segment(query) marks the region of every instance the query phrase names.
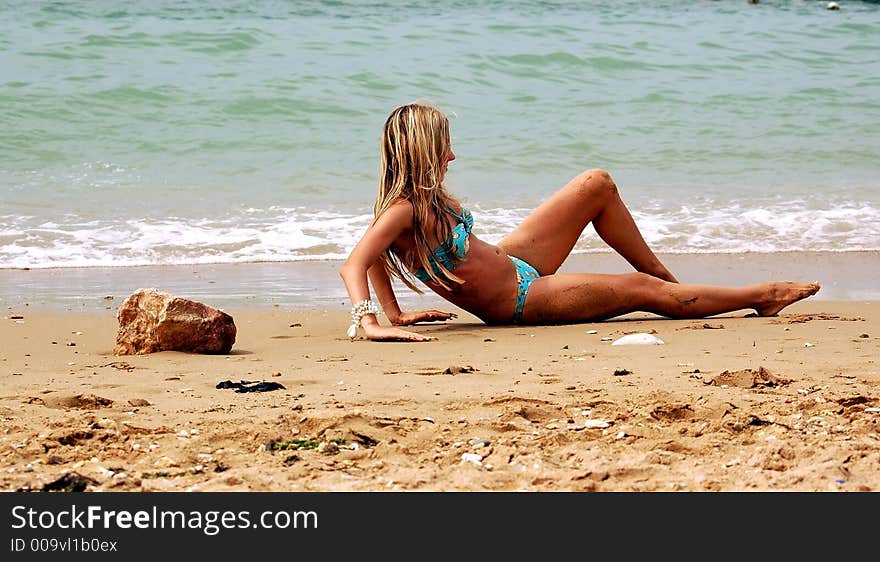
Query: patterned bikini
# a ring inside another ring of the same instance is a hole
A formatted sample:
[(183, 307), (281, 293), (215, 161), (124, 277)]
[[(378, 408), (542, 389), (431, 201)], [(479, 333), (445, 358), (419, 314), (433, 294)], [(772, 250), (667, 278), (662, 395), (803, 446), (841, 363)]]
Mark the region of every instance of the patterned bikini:
[[(462, 206), (461, 214), (455, 213), (452, 209), (448, 210), (458, 221), (446, 241), (435, 249), (429, 259), (435, 273), (439, 278), (443, 275), (436, 263), (442, 264), (447, 270), (451, 271), (455, 270), (455, 260), (460, 261), (464, 259), (468, 252), (469, 246), (469, 236), (473, 227), (473, 218), (471, 212)], [(514, 323), (520, 323), (527, 294), (532, 282), (540, 276), (539, 272), (525, 261), (513, 256), (509, 256), (515, 268), (517, 277), (517, 297), (516, 304), (512, 319)], [(432, 280), (425, 268), (420, 268), (413, 272), (416, 277), (426, 283)]]

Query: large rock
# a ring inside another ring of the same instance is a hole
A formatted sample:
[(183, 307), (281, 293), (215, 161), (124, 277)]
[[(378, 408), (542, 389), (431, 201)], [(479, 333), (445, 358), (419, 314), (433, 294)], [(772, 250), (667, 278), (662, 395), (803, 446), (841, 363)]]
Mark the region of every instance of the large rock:
[(233, 318), (227, 313), (199, 302), (175, 296), (154, 288), (139, 289), (128, 297), (117, 312), (119, 326), (114, 354), (119, 355), (146, 354), (161, 351), (181, 351), (211, 354), (224, 354), (230, 351), (236, 339), (236, 328)]

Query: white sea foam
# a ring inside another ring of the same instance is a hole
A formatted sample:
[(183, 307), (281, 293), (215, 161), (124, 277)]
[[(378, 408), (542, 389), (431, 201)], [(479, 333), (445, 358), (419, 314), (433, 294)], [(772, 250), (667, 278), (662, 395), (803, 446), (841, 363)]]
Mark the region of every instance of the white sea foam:
[[(0, 217), (0, 263), (7, 268), (79, 267), (299, 261), (344, 259), (370, 224), (371, 214), (274, 207), (262, 210), (254, 208), (245, 213), (214, 218), (185, 219), (181, 218), (77, 221), (73, 216), (29, 226), (28, 217)], [(715, 203), (693, 204), (673, 209), (647, 205), (648, 210), (632, 212), (648, 244), (660, 253), (723, 253), (801, 251), (855, 251), (880, 250), (880, 209), (864, 203), (841, 203), (830, 209), (819, 209), (804, 201), (750, 206), (739, 204), (719, 206)], [(488, 242), (497, 243), (531, 211), (524, 208), (509, 209), (474, 206), (475, 234)], [(574, 249), (575, 253), (610, 251), (591, 227), (587, 227)]]

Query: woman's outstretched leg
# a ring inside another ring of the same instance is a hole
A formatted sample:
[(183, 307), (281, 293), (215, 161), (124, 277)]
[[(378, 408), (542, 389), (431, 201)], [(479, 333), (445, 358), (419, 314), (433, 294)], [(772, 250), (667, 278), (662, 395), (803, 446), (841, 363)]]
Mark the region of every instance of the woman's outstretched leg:
[(821, 287), (815, 283), (769, 282), (739, 287), (672, 283), (644, 273), (626, 274), (559, 274), (538, 278), (531, 286), (524, 307), (523, 322), (537, 324), (569, 323), (601, 320), (639, 311), (653, 313), (672, 318), (701, 318), (746, 309), (753, 309), (761, 316), (772, 316), (790, 304), (815, 294)]
[(592, 221), (597, 234), (638, 271), (672, 282), (677, 282), (676, 278), (660, 261), (646, 243), (630, 213), (620, 197), (615, 183), (606, 171), (598, 169), (582, 172), (537, 208), (508, 236), (497, 245), (504, 251), (529, 263), (543, 275), (554, 274), (569, 255), (586, 226)]

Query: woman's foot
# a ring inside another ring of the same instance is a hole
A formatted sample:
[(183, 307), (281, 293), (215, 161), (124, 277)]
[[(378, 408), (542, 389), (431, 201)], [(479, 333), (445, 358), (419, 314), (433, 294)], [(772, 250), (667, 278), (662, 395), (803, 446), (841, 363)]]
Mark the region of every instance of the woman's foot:
[(754, 307), (759, 316), (773, 316), (786, 307), (795, 302), (811, 296), (820, 290), (820, 286), (817, 282), (809, 283), (783, 282), (772, 282), (767, 289), (763, 305)]

